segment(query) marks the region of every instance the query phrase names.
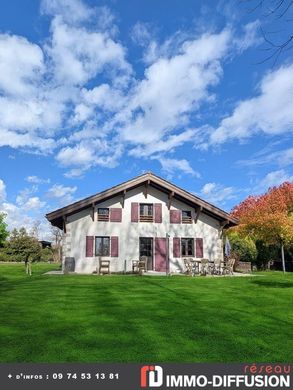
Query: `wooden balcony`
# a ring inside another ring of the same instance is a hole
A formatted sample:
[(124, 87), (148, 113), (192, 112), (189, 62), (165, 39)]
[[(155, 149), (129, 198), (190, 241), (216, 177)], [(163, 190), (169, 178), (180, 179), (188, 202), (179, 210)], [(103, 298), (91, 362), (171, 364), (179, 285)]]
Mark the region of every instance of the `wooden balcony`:
[(109, 220), (109, 215), (105, 214), (98, 214), (98, 221), (108, 222)]
[(184, 217), (182, 217), (182, 223), (185, 224), (192, 224), (192, 217), (186, 216)]
[(140, 215), (140, 222), (153, 222), (154, 220), (153, 216), (151, 215)]

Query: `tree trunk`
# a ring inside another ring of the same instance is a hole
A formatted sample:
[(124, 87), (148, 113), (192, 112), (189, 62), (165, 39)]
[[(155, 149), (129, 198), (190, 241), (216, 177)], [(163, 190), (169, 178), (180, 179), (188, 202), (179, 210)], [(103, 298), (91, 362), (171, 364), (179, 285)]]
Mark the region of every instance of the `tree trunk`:
[(282, 242), (281, 244), (281, 249), (282, 265), (283, 270), (284, 274), (286, 272), (285, 263), (284, 250), (284, 246)]

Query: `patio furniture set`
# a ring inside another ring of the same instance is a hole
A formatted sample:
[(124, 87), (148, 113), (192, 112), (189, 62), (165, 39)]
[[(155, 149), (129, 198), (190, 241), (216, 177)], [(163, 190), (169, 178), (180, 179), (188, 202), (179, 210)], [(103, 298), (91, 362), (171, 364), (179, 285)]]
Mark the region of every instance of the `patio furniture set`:
[(204, 258), (202, 259), (196, 259), (184, 258), (184, 265), (186, 269), (186, 274), (191, 276), (200, 275), (204, 276), (209, 275), (233, 275), (233, 270), (235, 262), (235, 259), (229, 258), (224, 261), (220, 259), (213, 261)]

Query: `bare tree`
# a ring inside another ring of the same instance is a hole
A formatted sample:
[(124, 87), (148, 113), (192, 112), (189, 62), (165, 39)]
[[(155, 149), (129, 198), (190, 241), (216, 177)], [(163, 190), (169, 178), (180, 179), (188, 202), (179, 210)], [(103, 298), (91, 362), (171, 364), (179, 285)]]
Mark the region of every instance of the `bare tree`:
[(61, 262), (62, 258), (62, 243), (64, 235), (63, 231), (61, 230), (57, 227), (51, 226), (51, 231), (54, 242), (53, 247), (53, 257), (55, 262)]
[[(261, 18), (266, 21), (267, 28), (261, 27), (261, 33), (263, 37), (265, 45), (264, 50), (267, 54), (263, 60), (259, 62), (262, 63), (272, 59), (275, 65), (281, 54), (293, 48), (293, 39), (292, 26), (293, 16), (292, 12), (293, 8), (293, 0), (240, 0), (240, 3), (248, 5), (248, 13), (259, 13)], [(275, 29), (274, 25), (277, 23), (280, 24), (280, 20), (282, 23), (282, 28)], [(269, 31), (268, 28), (272, 28), (272, 31)]]
[(40, 229), (41, 221), (39, 220), (35, 220), (33, 223), (30, 234), (38, 240), (39, 238)]

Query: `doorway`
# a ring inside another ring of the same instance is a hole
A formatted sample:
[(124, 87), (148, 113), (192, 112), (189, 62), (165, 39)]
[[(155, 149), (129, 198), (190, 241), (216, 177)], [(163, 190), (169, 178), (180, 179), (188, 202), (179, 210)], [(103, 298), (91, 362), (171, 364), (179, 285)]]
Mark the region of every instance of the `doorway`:
[(153, 270), (153, 238), (147, 237), (140, 237), (139, 240), (139, 258), (142, 258), (140, 257), (145, 256), (147, 259), (147, 270)]

